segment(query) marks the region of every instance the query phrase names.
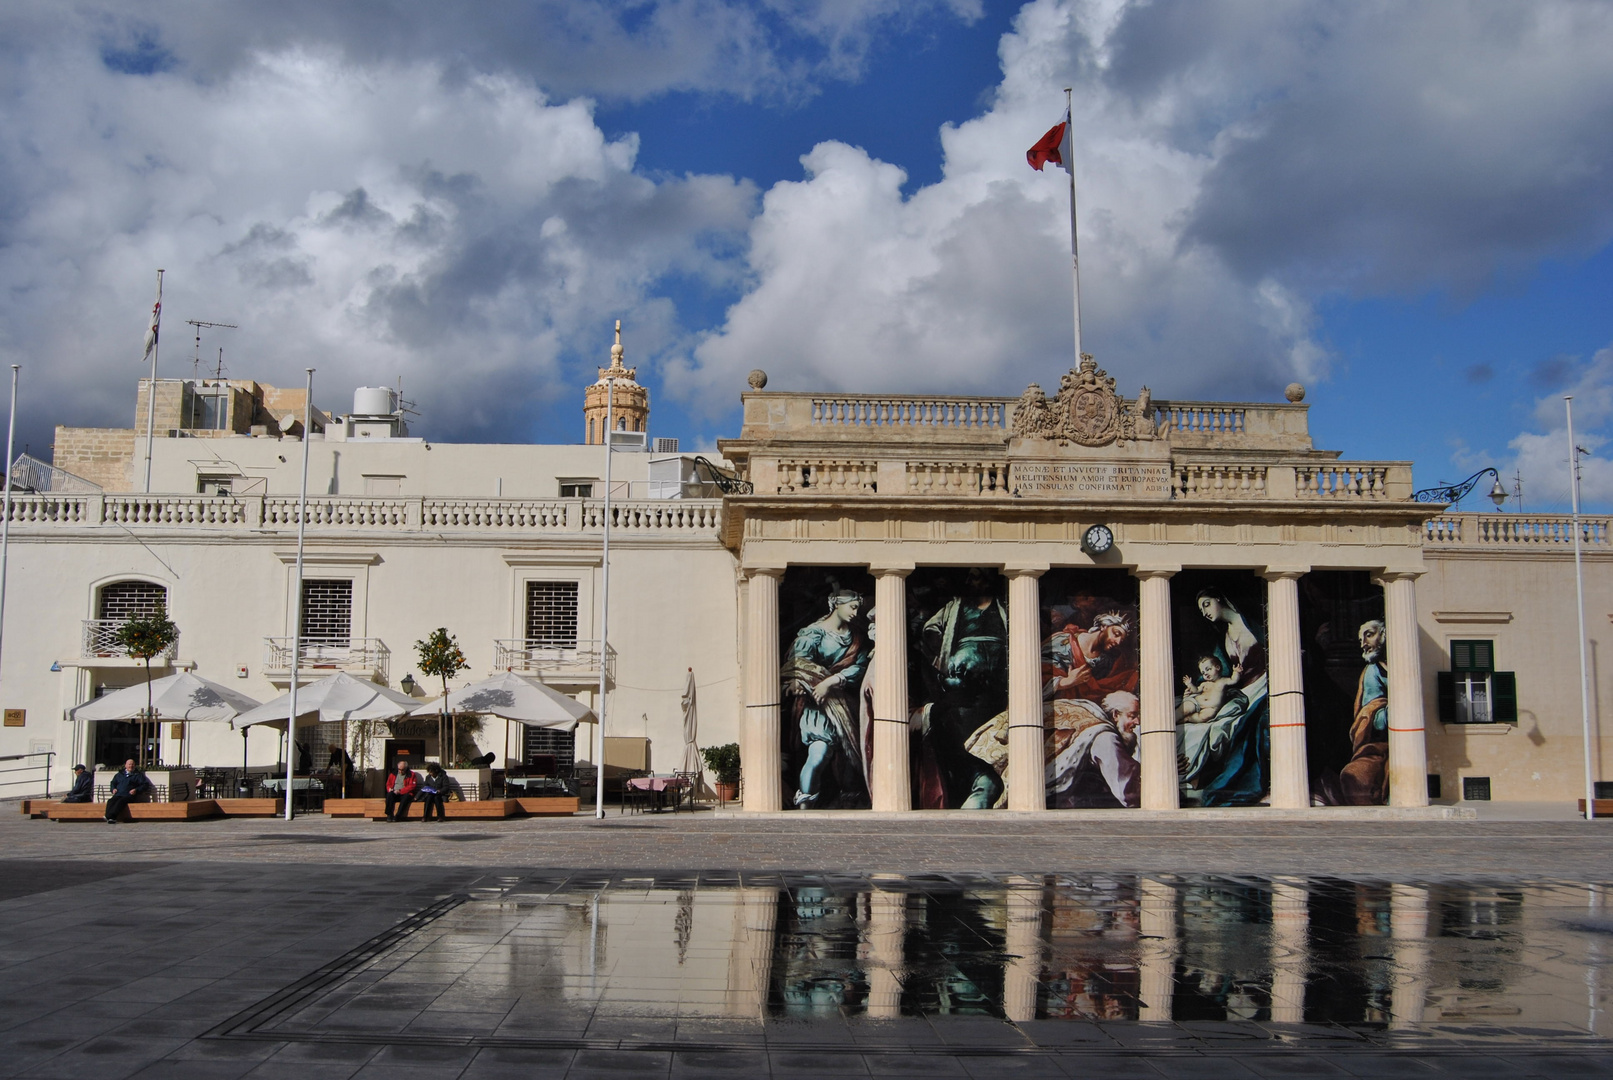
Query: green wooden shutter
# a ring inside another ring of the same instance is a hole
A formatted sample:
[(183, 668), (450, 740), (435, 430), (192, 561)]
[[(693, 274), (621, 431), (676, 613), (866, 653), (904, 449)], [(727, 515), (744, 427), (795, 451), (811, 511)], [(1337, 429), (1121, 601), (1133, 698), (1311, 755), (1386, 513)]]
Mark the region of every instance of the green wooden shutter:
[(1518, 716), (1515, 677), (1514, 672), (1494, 672), (1491, 677), (1493, 698), (1492, 717), (1495, 722), (1517, 723)]
[(1437, 687), (1438, 718), (1443, 723), (1456, 723), (1455, 686), (1453, 673), (1446, 671), (1436, 672)]

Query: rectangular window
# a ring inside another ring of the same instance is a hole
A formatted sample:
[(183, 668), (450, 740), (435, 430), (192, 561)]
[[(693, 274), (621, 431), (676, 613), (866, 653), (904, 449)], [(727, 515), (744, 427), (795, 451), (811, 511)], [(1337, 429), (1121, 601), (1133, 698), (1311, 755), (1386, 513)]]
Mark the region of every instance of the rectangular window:
[(526, 622), (525, 639), (527, 647), (576, 648), (578, 641), (578, 609), (579, 583), (575, 581), (529, 581), (527, 585)]
[(1463, 796), (1464, 801), (1491, 801), (1491, 782), (1490, 777), (1466, 777), (1462, 778)]
[(560, 498), (593, 498), (593, 486), (592, 480), (578, 480), (564, 479), (559, 482)]
[(1496, 671), (1494, 642), (1490, 640), (1454, 640), (1450, 642), (1451, 671), (1437, 673), (1437, 687), (1440, 721), (1450, 724), (1516, 723), (1517, 711), (1515, 673)]
[(303, 583), (301, 634), (304, 641), (313, 644), (349, 646), (351, 638), (351, 626), (353, 582), (349, 579), (305, 579)]
[(231, 476), (219, 476), (198, 474), (198, 492), (205, 495), (214, 496), (227, 496), (232, 495), (235, 477)]

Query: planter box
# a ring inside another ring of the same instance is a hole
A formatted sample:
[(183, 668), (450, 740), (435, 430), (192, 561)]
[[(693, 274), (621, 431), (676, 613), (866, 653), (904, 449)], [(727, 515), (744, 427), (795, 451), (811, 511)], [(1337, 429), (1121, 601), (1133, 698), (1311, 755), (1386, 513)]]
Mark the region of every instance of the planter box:
[(446, 769), (446, 773), (456, 786), (462, 800), (469, 802), (490, 799), (492, 776), (492, 768), (474, 768), (472, 769)]

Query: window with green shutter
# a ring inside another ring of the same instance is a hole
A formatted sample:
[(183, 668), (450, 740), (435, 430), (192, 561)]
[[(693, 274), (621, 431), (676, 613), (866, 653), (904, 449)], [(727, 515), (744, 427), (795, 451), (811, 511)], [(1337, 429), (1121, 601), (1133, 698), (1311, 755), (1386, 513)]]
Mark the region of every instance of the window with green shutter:
[(1440, 721), (1449, 724), (1513, 723), (1517, 721), (1516, 673), (1496, 671), (1494, 641), (1480, 640), (1454, 640), (1450, 642), (1451, 670), (1437, 673), (1437, 698)]

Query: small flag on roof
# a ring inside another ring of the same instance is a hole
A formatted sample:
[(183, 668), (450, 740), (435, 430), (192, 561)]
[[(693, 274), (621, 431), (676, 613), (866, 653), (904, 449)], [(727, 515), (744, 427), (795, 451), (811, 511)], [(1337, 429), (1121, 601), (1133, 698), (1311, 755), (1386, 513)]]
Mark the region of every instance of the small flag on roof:
[(1071, 116), (1068, 108), (1065, 118), (1052, 128), (1027, 151), (1027, 162), (1038, 171), (1042, 171), (1045, 164), (1051, 162), (1073, 173), (1072, 164), (1073, 153), (1071, 143)]

